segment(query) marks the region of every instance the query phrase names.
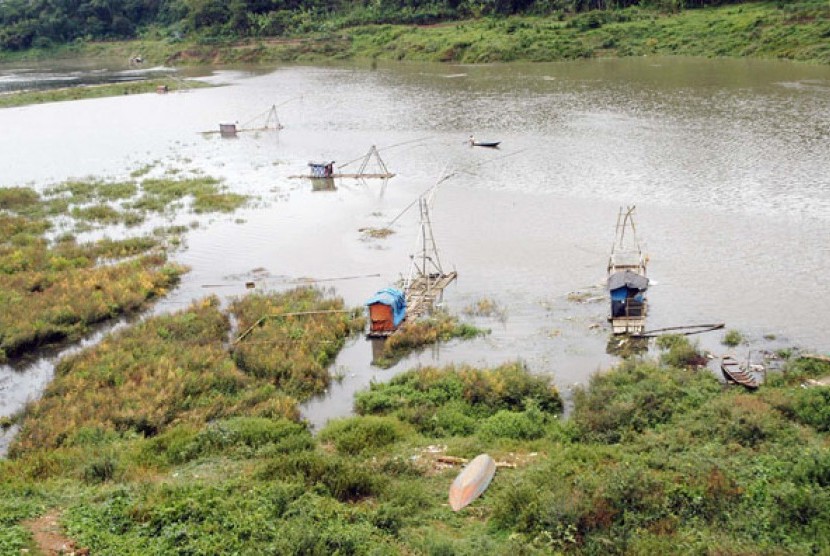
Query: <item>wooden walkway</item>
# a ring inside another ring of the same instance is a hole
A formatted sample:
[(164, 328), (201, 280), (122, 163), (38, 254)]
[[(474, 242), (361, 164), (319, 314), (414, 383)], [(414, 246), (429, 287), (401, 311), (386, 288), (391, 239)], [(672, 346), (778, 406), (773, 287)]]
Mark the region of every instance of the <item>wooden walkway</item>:
[(444, 289), (453, 281), (457, 278), (457, 272), (453, 271), (447, 274), (434, 274), (427, 276), (422, 275), (412, 282), (406, 292), (407, 314), (407, 319), (412, 318), (418, 318), (431, 311), (436, 300), (441, 298)]

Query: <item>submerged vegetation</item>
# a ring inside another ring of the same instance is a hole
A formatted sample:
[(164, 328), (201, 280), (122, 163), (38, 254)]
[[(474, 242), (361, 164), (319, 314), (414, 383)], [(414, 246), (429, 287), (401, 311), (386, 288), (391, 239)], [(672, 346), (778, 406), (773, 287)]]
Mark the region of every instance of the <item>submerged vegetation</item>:
[(223, 191), (218, 181), (209, 177), (184, 180), (145, 180), (141, 182), (109, 182), (97, 180), (73, 180), (46, 188), (42, 194), (29, 187), (0, 187), (0, 297), (4, 310), (0, 316), (0, 361), (25, 355), (41, 347), (79, 338), (90, 331), (92, 325), (141, 310), (150, 301), (162, 296), (177, 283), (185, 268), (167, 262), (166, 245), (180, 243), (174, 236), (165, 242), (165, 235), (152, 237), (126, 237), (116, 240), (105, 238), (89, 243), (78, 243), (73, 234), (63, 234), (53, 238), (56, 221), (67, 222), (91, 223), (105, 229), (120, 224), (132, 225), (143, 222), (147, 214), (182, 208), (189, 197), (195, 212), (230, 211), (244, 203), (245, 197)]

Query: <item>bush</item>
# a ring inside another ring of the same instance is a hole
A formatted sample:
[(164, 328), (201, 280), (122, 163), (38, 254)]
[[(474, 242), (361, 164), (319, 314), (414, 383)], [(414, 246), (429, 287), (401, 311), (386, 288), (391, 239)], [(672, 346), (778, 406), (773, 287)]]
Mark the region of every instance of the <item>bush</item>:
[(272, 459), (257, 472), (257, 478), (264, 480), (272, 480), (277, 479), (289, 481), (297, 479), (309, 486), (319, 485), (323, 487), (335, 498), (343, 502), (354, 501), (370, 496), (376, 495), (381, 491), (382, 481), (380, 477), (363, 463), (337, 456), (331, 456), (313, 452), (302, 452), (304, 453), (282, 455)]
[(395, 442), (403, 436), (397, 420), (382, 417), (363, 416), (331, 421), (320, 431), (319, 438), (323, 442), (332, 441), (339, 452), (353, 455), (386, 446)]
[(668, 351), (661, 355), (661, 361), (666, 365), (678, 368), (684, 368), (702, 366), (707, 365), (707, 359), (699, 352), (696, 343), (694, 346), (685, 336), (679, 335), (664, 335), (657, 338), (657, 346)]
[(603, 442), (616, 443), (628, 438), (630, 434), (642, 432), (657, 425), (668, 422), (677, 414), (681, 414), (716, 396), (721, 390), (719, 383), (710, 373), (690, 373), (670, 368), (661, 368), (649, 363), (626, 361), (612, 371), (592, 376), (587, 387), (575, 390), (573, 420), (582, 433), (582, 438)]
[(507, 438), (517, 440), (531, 440), (541, 438), (545, 433), (544, 415), (536, 408), (531, 408), (524, 412), (519, 413), (501, 410), (483, 422), (479, 430), (479, 436), (486, 440), (497, 438)]

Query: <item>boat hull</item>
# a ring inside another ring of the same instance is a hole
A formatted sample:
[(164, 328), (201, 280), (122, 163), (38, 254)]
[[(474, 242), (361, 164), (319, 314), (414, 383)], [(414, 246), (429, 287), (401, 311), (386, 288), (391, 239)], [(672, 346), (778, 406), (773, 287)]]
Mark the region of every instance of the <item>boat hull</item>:
[(453, 511), (458, 511), (468, 505), (482, 494), (488, 487), (495, 473), (496, 467), (495, 461), (488, 454), (481, 454), (469, 462), (456, 478), (449, 489), (449, 502)]

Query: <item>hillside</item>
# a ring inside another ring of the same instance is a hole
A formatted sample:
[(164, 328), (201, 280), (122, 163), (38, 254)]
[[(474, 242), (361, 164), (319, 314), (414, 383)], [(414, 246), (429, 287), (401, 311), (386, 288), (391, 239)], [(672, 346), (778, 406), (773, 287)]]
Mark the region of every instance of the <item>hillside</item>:
[(476, 63), (480, 62), (545, 61), (602, 56), (678, 55), (695, 56), (750, 56), (830, 63), (830, 4), (821, 0), (800, 0), (792, 2), (621, 1), (613, 3), (576, 1), (468, 3), (445, 2), (417, 3), (417, 8), (389, 1), (376, 4), (309, 2), (286, 3), (269, 1), (201, 2), (197, 3), (133, 1), (103, 10), (91, 2), (81, 2), (77, 11), (60, 10), (66, 3), (13, 1), (0, 4), (0, 57), (6, 60), (39, 56), (119, 54), (128, 58), (138, 53), (153, 63), (207, 63), (262, 62), (335, 58), (384, 59)]

